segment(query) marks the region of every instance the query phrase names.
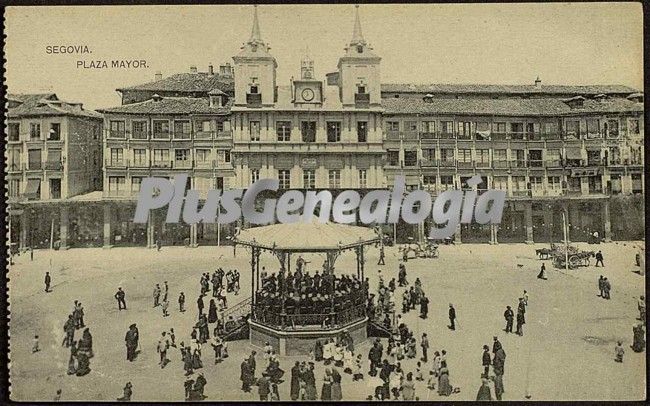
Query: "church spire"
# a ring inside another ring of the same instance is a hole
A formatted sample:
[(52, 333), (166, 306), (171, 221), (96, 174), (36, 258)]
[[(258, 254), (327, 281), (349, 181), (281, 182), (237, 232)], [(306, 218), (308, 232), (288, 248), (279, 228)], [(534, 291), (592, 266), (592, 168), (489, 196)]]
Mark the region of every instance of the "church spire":
[(248, 42), (251, 44), (263, 44), (263, 43), (260, 30), (257, 9), (257, 5), (254, 5), (254, 9), (253, 24), (252, 29), (251, 36)]
[(359, 5), (355, 5), (355, 20), (352, 39), (350, 45), (365, 45), (366, 43), (363, 37), (362, 33), (360, 20), (359, 13)]

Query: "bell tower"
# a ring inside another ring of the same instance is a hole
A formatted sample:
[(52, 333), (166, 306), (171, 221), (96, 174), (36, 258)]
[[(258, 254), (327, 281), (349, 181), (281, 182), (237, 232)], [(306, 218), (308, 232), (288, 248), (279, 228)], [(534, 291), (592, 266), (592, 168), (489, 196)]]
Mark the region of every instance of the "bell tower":
[(235, 105), (244, 106), (271, 106), (275, 103), (276, 85), (276, 75), (277, 63), (275, 58), (269, 53), (270, 47), (262, 38), (258, 19), (257, 6), (254, 6), (253, 23), (250, 39), (242, 46), (239, 54), (233, 57), (235, 76)]
[(380, 84), (380, 64), (381, 58), (374, 53), (372, 47), (365, 40), (362, 33), (361, 24), (359, 14), (359, 6), (355, 4), (355, 19), (352, 38), (345, 50), (345, 55), (339, 59), (338, 63), (340, 92), (342, 104), (348, 106), (364, 107), (373, 105), (377, 106), (381, 104)]

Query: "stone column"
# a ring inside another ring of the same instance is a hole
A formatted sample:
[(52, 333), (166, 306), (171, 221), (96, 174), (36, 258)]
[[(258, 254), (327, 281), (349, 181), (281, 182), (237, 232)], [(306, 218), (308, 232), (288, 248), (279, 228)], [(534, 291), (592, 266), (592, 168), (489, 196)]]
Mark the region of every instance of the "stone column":
[(490, 244), (494, 245), (498, 244), (498, 240), (497, 236), (498, 230), (498, 225), (496, 224), (490, 224)]
[(454, 235), (454, 244), (462, 244), (461, 235), (461, 224), (458, 224)]
[(552, 241), (553, 229), (552, 225), (553, 215), (553, 209), (551, 208), (547, 208), (543, 213), (544, 222), (544, 226), (545, 226), (547, 231), (547, 235), (549, 238), (549, 242)]
[(525, 244), (533, 244), (533, 232), (532, 209), (532, 202), (524, 202), (524, 225), (526, 232), (526, 237)]
[(154, 226), (155, 222), (154, 215), (155, 211), (151, 210), (149, 212), (147, 223), (146, 234), (147, 232), (147, 248), (154, 248), (155, 246), (155, 236), (154, 234), (155, 230)]
[(604, 242), (611, 242), (612, 238), (611, 226), (610, 213), (610, 204), (609, 200), (604, 200), (602, 207), (602, 212), (604, 224)]
[(198, 240), (197, 242), (198, 236), (198, 225), (199, 224), (195, 223), (190, 225), (190, 247), (194, 248), (198, 247)]
[(20, 217), (20, 236), (19, 247), (20, 251), (25, 251), (30, 243), (29, 240), (29, 234), (30, 218), (29, 209), (24, 208), (22, 213)]
[(60, 243), (59, 250), (66, 250), (69, 248), (67, 243), (68, 241), (69, 217), (69, 207), (66, 205), (62, 205), (60, 209)]
[(110, 203), (106, 203), (103, 208), (104, 225), (103, 230), (103, 248), (111, 248), (112, 246), (111, 234), (112, 232), (111, 228), (112, 224), (112, 208)]
[(565, 222), (562, 226), (566, 228), (567, 241), (564, 241), (564, 234), (562, 238), (564, 243), (570, 243), (570, 230), (569, 223), (570, 225), (569, 212), (569, 204), (568, 202), (563, 205), (562, 209), (564, 214)]

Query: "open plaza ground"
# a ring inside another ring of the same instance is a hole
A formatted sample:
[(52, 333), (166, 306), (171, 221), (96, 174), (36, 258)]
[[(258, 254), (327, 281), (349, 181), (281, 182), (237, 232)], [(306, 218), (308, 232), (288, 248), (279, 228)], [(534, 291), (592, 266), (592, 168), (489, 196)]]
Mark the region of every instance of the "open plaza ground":
[[(584, 250), (603, 250), (605, 268), (595, 268), (593, 258), (590, 266), (568, 271), (555, 269), (550, 261), (540, 261), (534, 251), (549, 244), (520, 244), (440, 246), (440, 258), (410, 260), (406, 263), (410, 285), (419, 277), (430, 300), (428, 320), (420, 319), (416, 310), (402, 316), (418, 340), (425, 331), (431, 344), (430, 353), (446, 349), (451, 384), (461, 390), (446, 399), (427, 389), (425, 382), (416, 382), (416, 396), (422, 400), (474, 400), (480, 384), (482, 345), (492, 345), (492, 336), (498, 336), (507, 355), (504, 378), (505, 400), (549, 400), (641, 400), (646, 394), (645, 355), (631, 350), (633, 324), (638, 324), (637, 298), (644, 293), (644, 276), (640, 275), (634, 259), (643, 242), (617, 242), (597, 245), (576, 244)], [(128, 380), (133, 384), (133, 400), (184, 400), (184, 370), (178, 349), (167, 351), (171, 363), (161, 370), (156, 345), (162, 331), (176, 330), (176, 342), (187, 341), (197, 316), (196, 302), (201, 274), (219, 268), (240, 270), (242, 288), (238, 296), (228, 293), (229, 307), (250, 296), (250, 253), (243, 248), (221, 247), (163, 247), (160, 252), (144, 248), (45, 250), (14, 257), (15, 264), (10, 268), (10, 362), (11, 398), (15, 400), (52, 400), (58, 388), (62, 390), (61, 400), (116, 400)], [(212, 348), (204, 346), (202, 371), (207, 381), (206, 400), (259, 400), (256, 386), (250, 394), (240, 391), (240, 361), (254, 349), (247, 340), (229, 342), (229, 358), (214, 366)], [(72, 310), (74, 300), (82, 301), (85, 311), (84, 320), (94, 338), (90, 374), (80, 377), (66, 375), (70, 350), (61, 345), (64, 336), (63, 325)], [(376, 266), (379, 251), (372, 246), (366, 255), (365, 273), (370, 279), (371, 292), (376, 292), (379, 268), (386, 282), (397, 275), (399, 259), (396, 247), (386, 248), (386, 266)], [(529, 300), (523, 337), (505, 333), (503, 313), (507, 304), (515, 308), (524, 289), (528, 291)], [(367, 363), (364, 382), (353, 382), (351, 375), (342, 374), (343, 400), (363, 400), (374, 391), (368, 384)], [(127, 362), (124, 335), (132, 322), (139, 327), (141, 352), (135, 362)], [(160, 307), (153, 308), (152, 292), (156, 283), (169, 282), (170, 316), (163, 318)], [(289, 400), (290, 370), (296, 360), (305, 361), (308, 356), (280, 356), (285, 381), (279, 385), (280, 400)], [(335, 272), (355, 274), (355, 255), (348, 251), (337, 260)], [(598, 297), (598, 275), (606, 276), (612, 283), (611, 301)], [(458, 327), (454, 332), (446, 327), (449, 302), (456, 306)], [(126, 292), (127, 311), (119, 311), (113, 296), (120, 285)], [(276, 257), (262, 253), (262, 265), (270, 272), (279, 268)], [(621, 340), (626, 351), (623, 364), (614, 361), (614, 346)], [(320, 268), (324, 256), (306, 255), (311, 273)], [(324, 370), (321, 361), (316, 363), (315, 377), (319, 396)], [(415, 372), (416, 361), (421, 355), (419, 346), (417, 359), (401, 361), (405, 372)], [(366, 362), (371, 340), (354, 346)], [(180, 290), (185, 293), (187, 312), (179, 313), (177, 301)], [(45, 294), (43, 279), (48, 269), (52, 276), (52, 292)], [(548, 281), (536, 279), (541, 263), (546, 262)], [(32, 338), (39, 334), (42, 351), (32, 354)], [(266, 365), (259, 354), (257, 376)], [(397, 288), (398, 310), (404, 288)], [(423, 370), (426, 377), (431, 366), (432, 355)]]

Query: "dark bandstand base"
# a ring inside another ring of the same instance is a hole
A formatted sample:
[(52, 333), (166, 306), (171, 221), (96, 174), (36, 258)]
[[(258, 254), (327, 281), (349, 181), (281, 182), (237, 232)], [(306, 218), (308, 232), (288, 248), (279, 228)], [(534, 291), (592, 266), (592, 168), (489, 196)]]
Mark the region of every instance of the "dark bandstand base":
[(335, 338), (340, 335), (343, 331), (347, 331), (351, 336), (355, 346), (360, 344), (367, 340), (367, 327), (368, 319), (366, 318), (335, 329), (324, 330), (311, 328), (312, 329), (280, 330), (249, 320), (250, 338), (250, 343), (254, 346), (263, 348), (268, 341), (274, 349), (279, 349), (279, 355), (286, 355), (290, 356), (301, 355), (308, 355), (310, 350), (314, 348), (316, 340), (320, 340), (324, 344), (325, 340), (331, 338)]

